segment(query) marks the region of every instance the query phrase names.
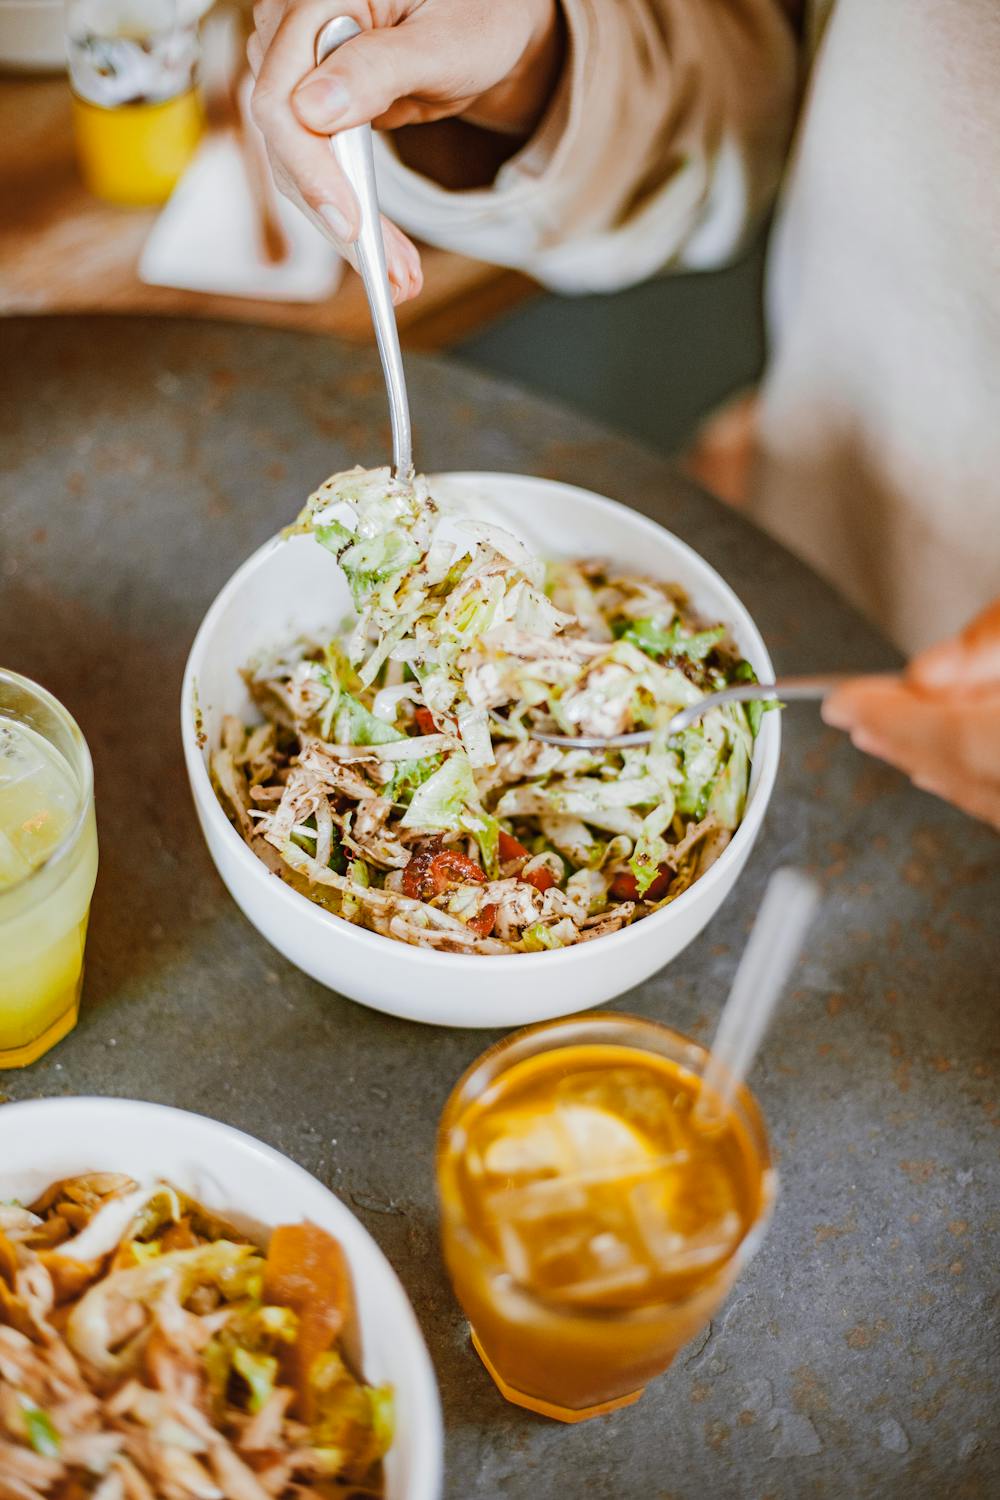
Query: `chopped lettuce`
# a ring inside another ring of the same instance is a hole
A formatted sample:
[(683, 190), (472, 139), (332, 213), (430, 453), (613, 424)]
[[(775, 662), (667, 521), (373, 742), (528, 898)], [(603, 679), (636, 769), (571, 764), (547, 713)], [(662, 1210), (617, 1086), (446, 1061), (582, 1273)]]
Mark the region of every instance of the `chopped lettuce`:
[(499, 874), (499, 839), (500, 825), (498, 819), (483, 811), (468, 811), (463, 820), (463, 826), (475, 836), (478, 845), (482, 862), (488, 878), (495, 879)]
[[(757, 739), (763, 714), (768, 711), (780, 708), (780, 702), (776, 699), (754, 699), (743, 705), (752, 737)], [(759, 680), (751, 663), (745, 659), (741, 659), (729, 674), (731, 682), (755, 682)]]
[(541, 922), (537, 922), (524, 929), (522, 941), (527, 952), (536, 952), (546, 950), (553, 950), (564, 946), (558, 936), (554, 934), (551, 927)]
[(394, 1389), (390, 1384), (384, 1384), (377, 1387), (365, 1387), (371, 1412), (372, 1427), (380, 1458), (390, 1449), (395, 1432), (395, 1412)]
[(319, 542), (339, 559), (342, 553), (356, 541), (355, 534), (336, 520), (328, 519), (323, 523), (317, 524), (314, 529), (314, 534)]
[(677, 792), (676, 802), (677, 810), (687, 816), (699, 819), (704, 816), (712, 784), (721, 767), (728, 743), (725, 718), (715, 709), (697, 724), (682, 732), (675, 740), (681, 758), (682, 782)]
[(714, 814), (720, 826), (731, 831), (738, 827), (743, 815), (749, 781), (750, 760), (745, 740), (740, 736), (733, 741), (731, 752), (726, 765), (713, 786), (708, 802), (708, 811)]
[[(351, 1461), (346, 1467), (346, 1476), (359, 1482), (384, 1453), (387, 1433), (391, 1442), (392, 1407), (387, 1388), (373, 1400), (371, 1388), (362, 1385), (353, 1376), (338, 1353), (331, 1350), (315, 1357), (309, 1372), (310, 1403), (313, 1413), (310, 1429), (310, 1441), (314, 1454), (320, 1455), (320, 1466), (335, 1475), (345, 1470), (344, 1456), (351, 1454)], [(323, 1455), (329, 1455), (329, 1465), (323, 1465)]]
[[(345, 891), (341, 902), (341, 914), (346, 920), (354, 922), (360, 921), (362, 914), (361, 898), (349, 891)], [(367, 863), (362, 859), (354, 859), (347, 870), (348, 877), (356, 887), (366, 889), (370, 887), (370, 877)]]
[(401, 819), (403, 826), (444, 831), (460, 831), (466, 809), (479, 810), (479, 799), (470, 761), (464, 752), (455, 750), (433, 775), (416, 788), (406, 812)]
[(232, 1367), (242, 1377), (249, 1389), (248, 1410), (254, 1414), (263, 1407), (274, 1389), (278, 1368), (278, 1361), (274, 1356), (254, 1353), (245, 1348), (238, 1346), (232, 1353)]
[(19, 1402), (25, 1428), (29, 1443), (36, 1453), (47, 1458), (58, 1458), (61, 1448), (61, 1440), (50, 1415), (26, 1396), (22, 1395)]
[(384, 789), (384, 795), (401, 804), (409, 804), (416, 789), (428, 780), (443, 765), (443, 757), (436, 753), (419, 759), (408, 760), (397, 762), (391, 781)]
[(342, 692), (333, 725), (333, 742), (342, 745), (374, 745), (394, 742), (407, 738), (403, 733), (376, 716), (351, 694)]
[(633, 622), (623, 631), (621, 639), (633, 644), (651, 656), (680, 656), (692, 661), (702, 661), (726, 636), (726, 627), (721, 625), (700, 631), (691, 632), (678, 617), (666, 630), (653, 620), (644, 618)]
[(419, 550), (414, 542), (404, 534), (394, 531), (356, 541), (340, 555), (339, 561), (351, 587), (356, 606), (362, 607), (369, 595), (377, 586), (402, 573), (419, 559)]
[(639, 895), (643, 897), (659, 873), (659, 867), (669, 859), (670, 848), (660, 835), (671, 824), (674, 814), (674, 804), (672, 799), (653, 810), (643, 821), (642, 829), (629, 862), (630, 867), (635, 878)]

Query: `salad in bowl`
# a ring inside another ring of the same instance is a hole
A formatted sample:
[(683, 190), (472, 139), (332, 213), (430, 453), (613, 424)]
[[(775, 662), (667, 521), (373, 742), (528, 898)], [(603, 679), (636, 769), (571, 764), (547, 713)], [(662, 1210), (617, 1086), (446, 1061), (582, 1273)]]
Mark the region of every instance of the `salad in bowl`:
[[(718, 860), (743, 818), (763, 703), (714, 707), (682, 734), (669, 733), (671, 715), (719, 688), (756, 677), (724, 622), (699, 618), (681, 587), (594, 558), (544, 562), (506, 527), (436, 502), (427, 481), (401, 482), (388, 469), (337, 473), (317, 490), (287, 534), (307, 536), (335, 557), (352, 593), (353, 614), (331, 633), (278, 641), (243, 666), (256, 721), (228, 714), (209, 759), (214, 787), (228, 817), (267, 868), (317, 905), (381, 936), (437, 952), (497, 956), (562, 950), (620, 930), (671, 905)], [(635, 729), (653, 729), (652, 742), (640, 748), (588, 750), (542, 744), (535, 732), (612, 737)]]

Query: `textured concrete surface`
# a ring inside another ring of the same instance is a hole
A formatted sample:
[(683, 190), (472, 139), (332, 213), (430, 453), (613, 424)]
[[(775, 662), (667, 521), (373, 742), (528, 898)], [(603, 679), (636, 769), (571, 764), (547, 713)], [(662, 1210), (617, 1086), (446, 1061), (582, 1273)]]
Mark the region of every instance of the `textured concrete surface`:
[[(820, 874), (826, 898), (812, 943), (753, 1078), (780, 1160), (783, 1192), (769, 1239), (715, 1322), (635, 1407), (579, 1428), (562, 1428), (504, 1405), (472, 1353), (439, 1261), (431, 1163), (436, 1119), (452, 1082), (490, 1037), (428, 1029), (378, 1016), (328, 993), (288, 966), (247, 926), (217, 879), (200, 839), (185, 782), (177, 726), (181, 666), (203, 610), (239, 561), (286, 520), (318, 478), (353, 461), (379, 462), (386, 450), (382, 395), (372, 359), (305, 336), (205, 325), (108, 320), (7, 321), (0, 406), (6, 472), (0, 482), (0, 661), (45, 681), (77, 714), (95, 754), (102, 854), (82, 1019), (77, 1032), (38, 1065), (0, 1080), (9, 1098), (100, 1092), (166, 1101), (230, 1121), (287, 1152), (346, 1199), (384, 1247), (412, 1297), (437, 1366), (445, 1409), (449, 1499), (705, 1500), (863, 1496), (985, 1496), (998, 1494), (996, 1301), (998, 1166), (994, 1074), (1000, 935), (1000, 841), (855, 752), (806, 706), (787, 711), (784, 760), (766, 829), (739, 887), (704, 935), (668, 969), (617, 1003), (707, 1039), (770, 868), (792, 859)], [(676, 477), (661, 459), (576, 417), (449, 363), (410, 359), (417, 451), (423, 467), (493, 467), (542, 473), (592, 486), (656, 516), (700, 549), (734, 585), (761, 624), (781, 670), (892, 667), (892, 652), (801, 565)]]

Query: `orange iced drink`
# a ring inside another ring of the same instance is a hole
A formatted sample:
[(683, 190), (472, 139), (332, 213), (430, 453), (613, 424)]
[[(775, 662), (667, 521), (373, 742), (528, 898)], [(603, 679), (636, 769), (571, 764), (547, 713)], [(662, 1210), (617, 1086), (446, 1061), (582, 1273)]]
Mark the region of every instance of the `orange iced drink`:
[(763, 1125), (752, 1097), (742, 1089), (732, 1112), (707, 1130), (692, 1118), (708, 1053), (665, 1027), (630, 1017), (599, 1015), (530, 1028), (483, 1055), (459, 1082), (446, 1107), (440, 1129), (438, 1173), (445, 1255), (457, 1296), (470, 1320), (474, 1345), (505, 1398), (563, 1421), (577, 1421), (630, 1403), (713, 1315), (766, 1226), (776, 1187)]

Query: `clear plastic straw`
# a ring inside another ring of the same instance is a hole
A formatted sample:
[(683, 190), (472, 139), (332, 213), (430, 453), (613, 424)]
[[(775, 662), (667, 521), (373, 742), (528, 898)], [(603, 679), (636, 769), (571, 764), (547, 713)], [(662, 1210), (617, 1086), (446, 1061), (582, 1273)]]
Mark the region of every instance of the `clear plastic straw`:
[(782, 991), (796, 961), (820, 898), (816, 883), (796, 869), (782, 868), (772, 874), (717, 1029), (694, 1113), (695, 1122), (704, 1127), (714, 1125), (728, 1115), (737, 1092), (751, 1066)]

